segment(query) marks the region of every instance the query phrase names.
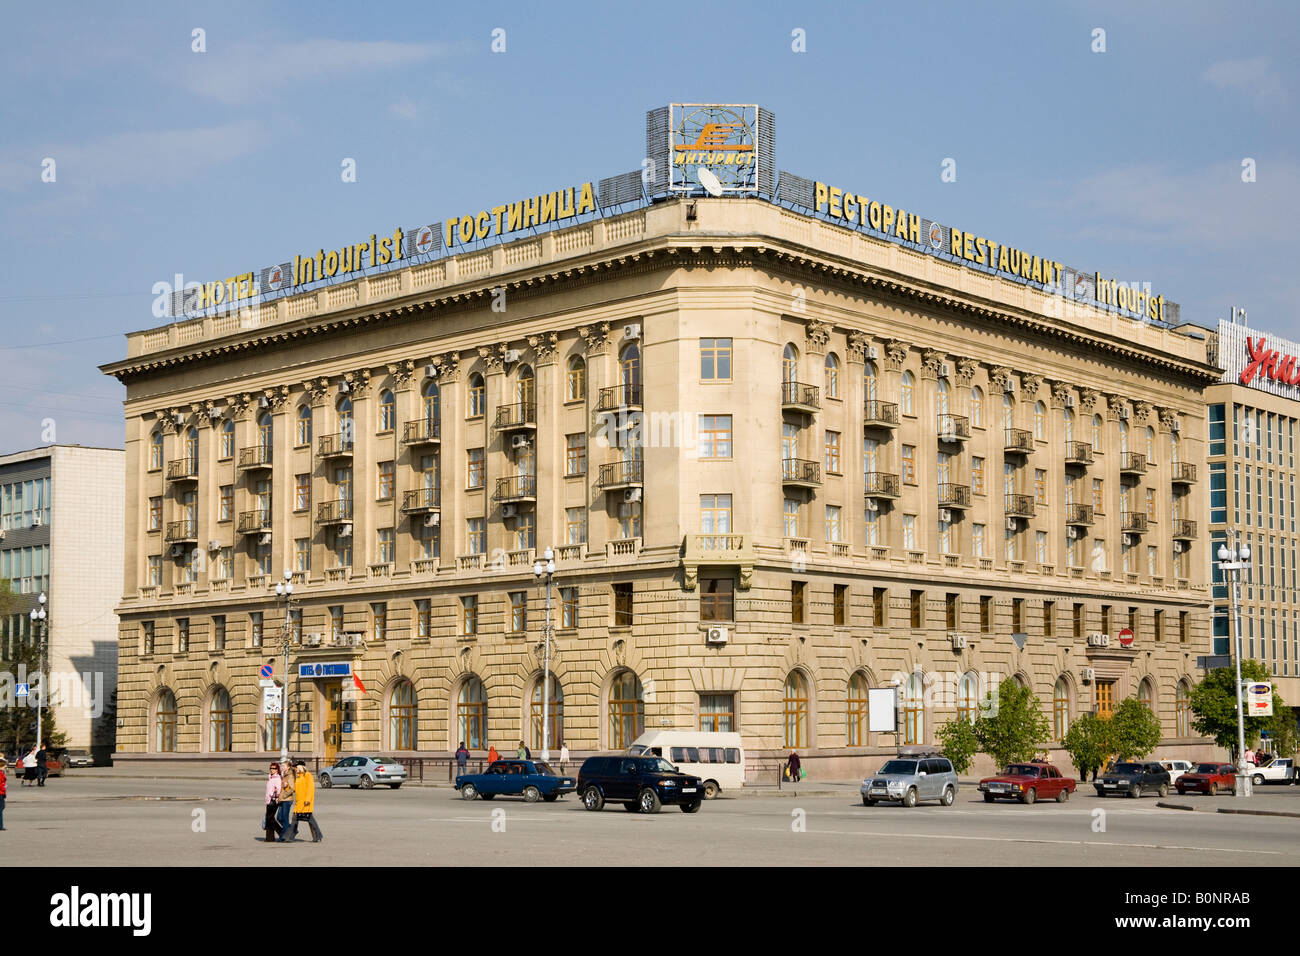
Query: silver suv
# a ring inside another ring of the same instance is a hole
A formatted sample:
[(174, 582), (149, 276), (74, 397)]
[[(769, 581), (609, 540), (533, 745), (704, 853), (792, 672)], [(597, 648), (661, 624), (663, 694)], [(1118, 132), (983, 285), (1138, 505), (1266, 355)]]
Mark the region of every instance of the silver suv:
[(890, 759), (877, 773), (864, 779), (860, 785), (863, 805), (872, 806), (881, 801), (897, 803), (910, 808), (925, 800), (936, 800), (944, 806), (952, 806), (957, 792), (958, 780), (949, 759), (936, 755), (921, 755), (903, 752), (896, 758)]

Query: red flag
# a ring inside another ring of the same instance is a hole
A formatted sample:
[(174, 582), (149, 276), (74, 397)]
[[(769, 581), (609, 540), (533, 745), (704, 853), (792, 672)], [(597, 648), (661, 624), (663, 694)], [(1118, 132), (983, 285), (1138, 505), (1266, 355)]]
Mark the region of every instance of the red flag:
[(366, 687), (357, 674), (353, 673), (354, 684), (363, 694), (367, 693)]

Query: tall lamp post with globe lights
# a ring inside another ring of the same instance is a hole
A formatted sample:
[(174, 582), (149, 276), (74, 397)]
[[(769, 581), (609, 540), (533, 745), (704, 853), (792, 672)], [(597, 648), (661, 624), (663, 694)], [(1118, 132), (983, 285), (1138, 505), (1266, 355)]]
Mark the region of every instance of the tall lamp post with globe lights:
[(284, 684), (282, 704), (281, 725), (282, 734), (281, 763), (283, 767), (289, 760), (288, 746), (288, 731), (290, 708), (289, 658), (292, 630), (292, 623), (291, 619), (294, 587), (292, 581), (293, 572), (286, 569), (284, 573), (284, 580), (277, 583), (275, 589), (277, 597), (284, 600), (285, 610), (282, 639), (282, 648), (284, 660)]
[(551, 592), (555, 570), (554, 554), (552, 548), (547, 547), (543, 554), (544, 561), (535, 561), (533, 569), (535, 579), (545, 586), (544, 661), (542, 697), (543, 708), (542, 733), (542, 761), (549, 762), (549, 746), (550, 740), (549, 723), (551, 618)]
[(1219, 568), (1223, 575), (1229, 591), (1235, 635), (1235, 647), (1233, 655), (1235, 661), (1237, 722), (1238, 728), (1238, 770), (1236, 795), (1247, 797), (1251, 795), (1251, 776), (1247, 767), (1245, 754), (1244, 711), (1242, 691), (1241, 661), (1242, 657), (1242, 630), (1240, 616), (1240, 583), (1243, 572), (1250, 572), (1252, 552), (1248, 544), (1243, 544), (1239, 550), (1233, 547), (1235, 539), (1234, 531), (1229, 530), (1226, 543), (1219, 547), (1217, 554)]
[(40, 694), (37, 706), (36, 737), (37, 748), (43, 747), (42, 732), (42, 709), (47, 703), (47, 686), (45, 678), (46, 648), (48, 637), (48, 616), (46, 608), (47, 596), (42, 591), (38, 597), (39, 607), (31, 609), (30, 614), (34, 632), (39, 629), (38, 639), (38, 678), (40, 685)]

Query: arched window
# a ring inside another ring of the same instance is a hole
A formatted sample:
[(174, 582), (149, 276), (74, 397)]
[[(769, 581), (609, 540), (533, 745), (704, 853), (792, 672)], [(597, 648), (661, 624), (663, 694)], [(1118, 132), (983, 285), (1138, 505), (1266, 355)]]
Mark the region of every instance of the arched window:
[(273, 444), (273, 419), (270, 412), (263, 412), (258, 421), (258, 446), (268, 458)]
[(586, 368), (585, 361), (579, 356), (574, 356), (569, 359), (567, 366), (566, 393), (566, 401), (573, 401), (585, 399), (586, 394)]
[(957, 686), (956, 715), (958, 719), (964, 719), (973, 724), (978, 715), (978, 680), (975, 674), (967, 672), (959, 678)]
[(336, 414), (341, 447), (345, 449), (351, 449), (354, 437), (353, 406), (350, 398), (345, 394), (339, 398), (336, 407)]
[(396, 418), (395, 397), (391, 390), (385, 389), (380, 392), (378, 411), (378, 432), (394, 431)]
[(224, 687), (219, 686), (213, 690), (209, 704), (209, 731), (208, 748), (209, 752), (229, 752), (231, 748), (232, 709), (230, 695)]
[(151, 435), (150, 439), (149, 470), (158, 470), (162, 468), (163, 460), (163, 436), (161, 431), (154, 431)]
[(1102, 417), (1098, 414), (1094, 414), (1092, 421), (1092, 444), (1094, 451), (1100, 452), (1102, 450), (1103, 424)]
[(185, 459), (190, 462), (192, 470), (196, 470), (199, 455), (198, 430), (194, 427), (190, 427), (185, 434), (184, 455)]
[(388, 709), (389, 713), (388, 748), (395, 750), (416, 750), (417, 732), (417, 710), (414, 686), (409, 680), (401, 680), (392, 687), (389, 699)]
[(1156, 438), (1154, 429), (1149, 426), (1145, 429), (1146, 445), (1146, 455), (1148, 463), (1154, 465), (1156, 462)]
[(470, 749), (485, 749), (487, 744), (487, 698), (483, 683), (477, 676), (471, 675), (465, 679), (460, 688), (457, 699), (457, 740), (463, 742)]
[(313, 413), (310, 405), (304, 404), (297, 409), (296, 423), (295, 446), (300, 447), (310, 446), (312, 439), (312, 421)]
[(1014, 398), (1008, 393), (1004, 392), (1002, 404), (1003, 406), (1003, 427), (1004, 431), (1014, 427)]
[(900, 403), (902, 413), (910, 415), (915, 414), (914, 396), (915, 386), (915, 376), (909, 371), (905, 370), (902, 374), (901, 381)]
[(851, 676), (848, 687), (847, 708), (847, 745), (852, 746), (867, 746), (869, 729), (868, 712), (868, 697), (869, 683), (866, 675), (861, 672), (856, 672)]
[(467, 403), (467, 417), (471, 418), (485, 415), (485, 395), (484, 380), (481, 374), (475, 372), (470, 375), (468, 380)]
[(627, 670), (617, 675), (610, 686), (608, 702), (609, 722), (609, 745), (611, 749), (620, 750), (626, 749), (634, 740), (644, 732), (644, 692), (641, 682), (634, 672)]
[(783, 382), (796, 382), (799, 380), (798, 371), (798, 354), (797, 350), (793, 344), (787, 344), (783, 351), (782, 376)]
[(1180, 440), (1178, 434), (1170, 433), (1170, 456), (1171, 466), (1177, 466), (1180, 459)]
[(783, 702), (784, 747), (791, 750), (804, 748), (809, 745), (809, 702), (807, 681), (799, 671), (791, 671), (786, 678)]
[(227, 419), (222, 422), (220, 427), (219, 446), (219, 458), (224, 459), (229, 459), (233, 457), (234, 449), (234, 438), (235, 428), (233, 420)]
[(1062, 675), (1055, 683), (1053, 693), (1053, 738), (1058, 741), (1062, 740), (1068, 731), (1070, 718), (1070, 690), (1068, 681)]
[(546, 682), (539, 676), (534, 683), (530, 699), (529, 732), (528, 737), (533, 748), (560, 747), (564, 743), (563, 724), (563, 689), (553, 672), (549, 677), (549, 696), (547, 720), (549, 731), (549, 740), (543, 742), (543, 687)]
[(641, 357), (638, 345), (634, 342), (625, 346), (620, 354), (619, 365), (620, 384), (622, 388), (621, 404), (632, 406), (641, 404)]
[(876, 365), (870, 361), (866, 361), (864, 371), (865, 401), (873, 402), (878, 400), (878, 371)]
[(430, 379), (425, 385), (422, 391), (422, 419), (428, 437), (438, 437), (440, 425), (440, 390), (436, 381)]
[(1190, 736), (1190, 691), (1186, 681), (1179, 681), (1176, 690), (1176, 737), (1183, 738)]
[(949, 411), (950, 387), (947, 379), (941, 378), (937, 381), (936, 402), (936, 410), (939, 415), (947, 415)]
[(983, 390), (978, 386), (972, 387), (970, 403), (970, 416), (972, 427), (983, 427), (984, 423), (983, 418), (985, 396)]
[(839, 398), (839, 374), (840, 364), (836, 355), (832, 352), (827, 354), (825, 361), (825, 389), (828, 398)]
[(1034, 408), (1034, 436), (1036, 440), (1046, 440), (1046, 405), (1041, 401), (1036, 401)]
[(1155, 708), (1154, 693), (1150, 678), (1145, 678), (1139, 683), (1138, 694), (1138, 701), (1154, 713)]
[(516, 403), (523, 405), (531, 405), (535, 403), (536, 396), (535, 377), (531, 365), (523, 365), (518, 370), (516, 382)]
[(177, 702), (174, 693), (165, 687), (158, 694), (155, 705), (155, 752), (168, 753), (176, 751)]
[(1129, 428), (1127, 422), (1120, 420), (1119, 425), (1120, 446), (1119, 448), (1120, 454), (1123, 455), (1128, 452), (1128, 444)]
[(924, 742), (924, 722), (923, 678), (920, 672), (911, 674), (904, 686), (903, 705), (903, 743), (910, 745), (916, 745)]
[(1063, 415), (1064, 431), (1064, 438), (1067, 443), (1073, 441), (1073, 431), (1075, 419), (1074, 413), (1071, 409), (1066, 408)]

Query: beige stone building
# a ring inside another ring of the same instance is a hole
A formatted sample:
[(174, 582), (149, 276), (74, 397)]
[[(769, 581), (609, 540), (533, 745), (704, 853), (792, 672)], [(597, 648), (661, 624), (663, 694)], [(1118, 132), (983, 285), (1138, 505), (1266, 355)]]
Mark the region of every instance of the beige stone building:
[[(104, 368), (126, 384), (126, 574), (121, 613), (121, 753), (252, 754), (278, 749), (278, 723), (262, 716), (258, 667), (271, 661), (278, 680), (285, 608), (272, 589), (287, 568), (294, 578), (292, 750), (324, 756), (371, 749), (445, 756), (460, 741), (510, 750), (523, 737), (539, 748), (544, 596), (531, 571), (540, 550), (554, 547), (554, 734), (575, 753), (626, 746), (643, 728), (737, 729), (754, 755), (797, 749), (824, 776), (857, 774), (900, 741), (935, 742), (937, 728), (999, 679), (1020, 679), (1036, 692), (1059, 734), (1075, 716), (1140, 694), (1162, 719), (1171, 749), (1198, 753), (1181, 704), (1210, 645), (1209, 558), (1197, 517), (1206, 511), (1204, 387), (1219, 376), (1201, 339), (1083, 306), (758, 199), (673, 200), (218, 316), (129, 335), (127, 357)], [(900, 735), (869, 731), (867, 689), (899, 685)], [(353, 673), (367, 689), (349, 701)]]

